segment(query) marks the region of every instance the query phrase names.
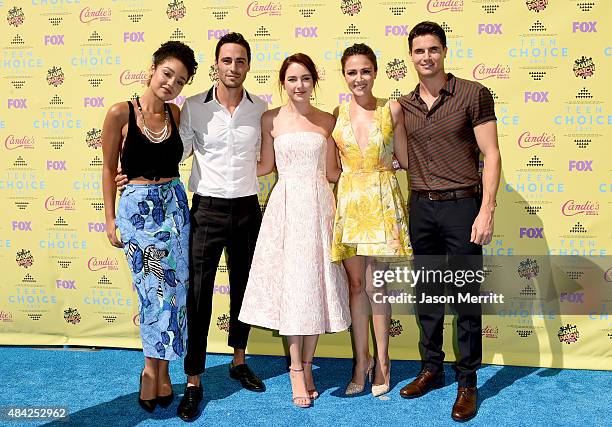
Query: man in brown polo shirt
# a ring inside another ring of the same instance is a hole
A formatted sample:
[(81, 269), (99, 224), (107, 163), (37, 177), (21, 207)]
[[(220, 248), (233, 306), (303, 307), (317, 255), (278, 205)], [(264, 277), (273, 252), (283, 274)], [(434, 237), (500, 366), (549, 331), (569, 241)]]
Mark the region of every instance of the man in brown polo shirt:
[[(415, 270), (474, 271), (482, 269), (482, 246), (491, 242), (496, 193), (499, 183), (501, 162), (497, 139), (496, 121), (493, 99), (488, 89), (478, 83), (458, 78), (444, 71), (444, 60), (447, 52), (445, 31), (435, 22), (423, 22), (416, 25), (409, 34), (409, 51), (420, 81), (413, 92), (398, 99), (403, 109), (407, 136), (411, 193), (409, 209), (410, 234), (415, 258)], [(422, 282), (417, 285), (417, 317), (421, 331), (419, 345), (422, 358), (422, 369), (416, 379), (401, 389), (401, 397), (415, 398), (444, 385), (444, 353), (442, 349), (445, 303), (420, 302), (439, 295), (478, 294), (480, 283), (475, 279), (471, 285), (460, 286), (458, 281), (446, 286), (442, 283)], [(456, 332), (459, 354), (454, 367), (458, 384), (458, 394), (450, 416), (457, 421), (465, 421), (475, 416), (477, 409), (477, 369), (481, 366), (482, 350), (480, 305), (454, 304), (458, 315)], [(484, 156), (484, 167), (481, 180), (478, 170), (480, 151)]]

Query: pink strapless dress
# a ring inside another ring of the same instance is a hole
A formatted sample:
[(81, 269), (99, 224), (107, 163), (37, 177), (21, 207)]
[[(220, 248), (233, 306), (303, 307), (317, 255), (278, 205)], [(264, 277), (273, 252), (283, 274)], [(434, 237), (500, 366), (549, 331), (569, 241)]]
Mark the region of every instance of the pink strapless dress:
[(331, 248), (335, 210), (335, 198), (326, 179), (325, 168), (327, 141), (322, 134), (315, 132), (291, 132), (277, 137), (273, 142), (279, 179), (272, 191), (264, 214), (239, 318), (242, 322), (279, 331), (280, 335), (312, 335), (346, 330), (350, 325), (350, 319), (347, 277), (343, 264), (331, 262)]

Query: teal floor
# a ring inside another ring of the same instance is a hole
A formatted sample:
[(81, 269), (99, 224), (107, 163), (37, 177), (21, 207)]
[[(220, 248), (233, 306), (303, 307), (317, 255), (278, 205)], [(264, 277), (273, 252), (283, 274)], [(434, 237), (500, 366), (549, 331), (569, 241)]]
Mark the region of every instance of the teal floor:
[[(190, 425), (238, 426), (245, 425), (328, 426), (395, 426), (406, 425), (423, 426), (454, 425), (449, 415), (457, 391), (452, 369), (447, 368), (447, 386), (418, 399), (406, 400), (399, 396), (399, 389), (417, 374), (420, 364), (412, 361), (392, 361), (392, 391), (386, 396), (375, 398), (369, 392), (355, 397), (344, 397), (343, 391), (351, 371), (351, 360), (316, 358), (314, 374), (321, 396), (309, 410), (293, 407), (290, 397), (290, 385), (285, 358), (258, 355), (248, 359), (249, 365), (266, 382), (266, 393), (255, 393), (244, 390), (227, 373), (230, 357), (225, 355), (209, 355), (204, 379), (205, 393), (201, 416)], [(68, 409), (69, 421), (50, 424), (83, 426), (186, 425), (175, 416), (179, 398), (167, 409), (158, 408), (150, 415), (137, 405), (138, 378), (143, 362), (142, 352), (129, 350), (110, 350), (88, 351), (36, 349), (17, 347), (0, 347), (0, 356), (4, 363), (1, 376), (0, 407), (63, 407)], [(479, 372), (479, 416), (466, 424), (475, 425), (531, 426), (536, 425), (610, 425), (612, 418), (612, 371), (564, 370), (503, 366), (485, 366)], [(181, 395), (185, 380), (181, 361), (170, 364), (175, 393)], [(0, 420), (0, 425), (15, 426), (23, 423), (5, 418)], [(41, 425), (50, 421), (29, 420), (22, 425)]]

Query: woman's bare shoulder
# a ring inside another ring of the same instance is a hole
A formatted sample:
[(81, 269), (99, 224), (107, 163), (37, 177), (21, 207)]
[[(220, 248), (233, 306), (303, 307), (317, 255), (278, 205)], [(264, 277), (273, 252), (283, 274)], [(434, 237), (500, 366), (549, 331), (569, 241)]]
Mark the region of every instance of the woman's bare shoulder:
[(317, 121), (320, 126), (325, 129), (328, 135), (332, 132), (336, 122), (336, 118), (333, 114), (317, 109)]
[(129, 108), (128, 103), (124, 101), (113, 104), (108, 110), (107, 113), (107, 117), (122, 122), (127, 122), (129, 115)]

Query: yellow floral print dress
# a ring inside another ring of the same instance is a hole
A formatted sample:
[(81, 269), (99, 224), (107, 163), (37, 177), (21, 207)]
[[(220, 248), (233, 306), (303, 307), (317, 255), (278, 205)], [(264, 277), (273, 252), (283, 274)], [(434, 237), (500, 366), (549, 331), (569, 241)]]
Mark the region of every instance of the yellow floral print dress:
[(334, 225), (332, 249), (332, 261), (339, 261), (358, 255), (412, 259), (412, 251), (409, 236), (406, 206), (393, 167), (393, 126), (390, 108), (387, 99), (377, 99), (377, 104), (370, 129), (368, 145), (363, 153), (356, 140), (350, 123), (349, 104), (340, 105), (337, 121), (332, 134), (339, 150), (342, 166), (342, 173), (337, 184), (337, 207)]

